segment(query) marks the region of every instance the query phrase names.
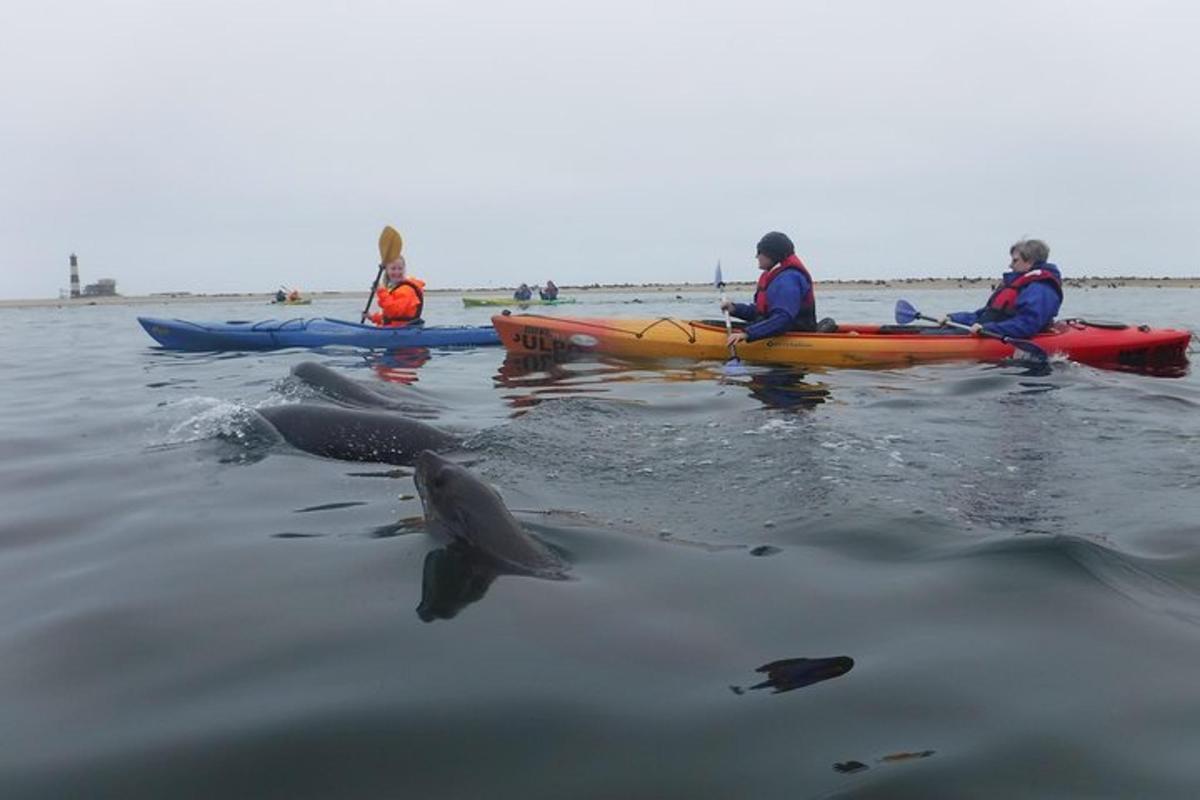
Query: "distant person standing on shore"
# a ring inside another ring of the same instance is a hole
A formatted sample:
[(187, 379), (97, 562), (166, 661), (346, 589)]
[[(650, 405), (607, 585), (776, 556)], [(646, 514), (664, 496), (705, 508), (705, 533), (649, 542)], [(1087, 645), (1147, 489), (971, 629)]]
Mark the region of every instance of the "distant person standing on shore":
[(794, 246), (789, 237), (776, 230), (763, 235), (756, 248), (758, 265), (761, 271), (752, 304), (723, 301), (721, 309), (750, 323), (741, 331), (735, 331), (728, 336), (727, 344), (732, 348), (742, 341), (750, 342), (780, 335), (789, 331), (816, 331), (817, 325), (813, 280), (801, 260), (796, 256)]
[(378, 326), (396, 327), (422, 323), (421, 316), (423, 311), (424, 289), (425, 283), (421, 280), (407, 276), (405, 258), (401, 255), (385, 266), (386, 276), (385, 284), (377, 288), (375, 299), (381, 311), (368, 316)]
[(1061, 274), (1057, 266), (1047, 261), (1050, 251), (1045, 242), (1035, 239), (1017, 241), (1010, 249), (1010, 270), (1002, 276), (1001, 286), (992, 293), (984, 307), (972, 312), (956, 312), (943, 317), (940, 323), (944, 326), (949, 321), (971, 326), (971, 332), (978, 336), (981, 331), (1008, 338), (1027, 339), (1042, 331), (1052, 323), (1061, 306), (1063, 295)]

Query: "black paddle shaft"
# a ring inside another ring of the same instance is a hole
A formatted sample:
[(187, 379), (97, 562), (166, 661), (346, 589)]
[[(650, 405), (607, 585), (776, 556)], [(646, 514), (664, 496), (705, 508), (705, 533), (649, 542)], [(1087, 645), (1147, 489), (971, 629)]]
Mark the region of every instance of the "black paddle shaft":
[[(1047, 354), (1042, 348), (1030, 341), (1013, 337), (1006, 336), (983, 329), (978, 334), (987, 337), (997, 339), (1027, 353), (1042, 361), (1047, 361)], [(917, 319), (940, 323), (941, 321), (936, 318), (922, 314), (910, 304), (903, 300), (898, 300), (895, 309), (895, 318), (898, 323), (905, 324)], [(946, 324), (952, 327), (970, 331), (971, 326), (949, 320)]]
[(366, 320), (370, 306), (386, 265), (380, 264), (373, 283), (369, 292), (368, 299), (360, 318), (360, 323)]

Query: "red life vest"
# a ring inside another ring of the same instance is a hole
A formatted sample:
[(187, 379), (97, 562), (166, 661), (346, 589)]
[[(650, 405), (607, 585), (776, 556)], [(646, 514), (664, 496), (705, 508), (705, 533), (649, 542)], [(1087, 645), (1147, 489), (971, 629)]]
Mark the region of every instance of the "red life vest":
[(417, 282), (406, 277), (394, 286), (388, 287), (385, 291), (389, 294), (402, 286), (407, 286), (411, 288), (417, 300), (416, 308), (410, 316), (390, 316), (383, 310), (381, 305), (380, 324), (387, 326), (404, 325), (421, 318), (424, 298), (423, 287), (423, 282)]
[(788, 270), (798, 270), (808, 281), (809, 288), (802, 301), (801, 310), (803, 315), (805, 309), (811, 310), (811, 315), (815, 317), (815, 309), (813, 283), (812, 277), (800, 259), (793, 253), (774, 267), (759, 276), (754, 297), (754, 303), (757, 313), (764, 318), (768, 313), (767, 288), (772, 281)]
[(986, 306), (989, 311), (1002, 318), (1010, 317), (1015, 313), (1018, 296), (1023, 288), (1034, 282), (1043, 281), (1049, 282), (1062, 298), (1061, 280), (1053, 271), (1034, 268), (1019, 276), (1006, 286), (1003, 286), (992, 294)]

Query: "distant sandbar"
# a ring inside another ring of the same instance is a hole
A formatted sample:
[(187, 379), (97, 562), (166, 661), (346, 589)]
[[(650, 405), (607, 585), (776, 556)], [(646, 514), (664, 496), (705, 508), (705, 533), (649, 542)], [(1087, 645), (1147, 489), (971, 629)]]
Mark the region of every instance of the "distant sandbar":
[[(212, 293), (166, 292), (149, 295), (80, 297), (75, 299), (56, 298), (0, 300), (0, 308), (26, 308), (98, 305), (158, 305), (182, 303), (225, 302), (239, 301), (269, 303), (274, 293)], [(818, 291), (923, 289), (990, 288), (995, 283), (993, 278), (914, 278), (879, 280), (817, 280)], [(1068, 289), (1107, 289), (1133, 288), (1200, 289), (1200, 277), (1186, 278), (1120, 277), (1085, 277), (1066, 279), (1065, 284)], [(563, 296), (578, 295), (588, 292), (685, 293), (712, 292), (712, 284), (666, 283), (618, 284), (560, 285)], [(446, 294), (504, 298), (511, 296), (512, 288), (481, 288), (429, 289), (430, 294)], [(340, 300), (366, 297), (365, 291), (327, 291), (305, 293), (304, 297), (316, 300)], [(752, 282), (729, 282), (727, 290), (743, 292), (753, 290)]]

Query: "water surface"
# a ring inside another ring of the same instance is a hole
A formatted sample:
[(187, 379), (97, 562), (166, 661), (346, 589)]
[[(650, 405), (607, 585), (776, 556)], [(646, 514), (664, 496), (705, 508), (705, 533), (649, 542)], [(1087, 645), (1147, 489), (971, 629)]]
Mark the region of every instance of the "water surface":
[[(722, 364), (593, 361), (532, 365), (494, 348), (381, 355), (350, 349), (211, 354), (162, 352), (134, 321), (137, 314), (203, 319), (268, 317), (280, 309), (233, 303), (0, 310), (5, 395), (0, 407), (0, 659), (0, 781), (6, 797), (1070, 797), (1193, 797), (1200, 774), (1200, 682), (1200, 384), (1194, 374), (1172, 379), (1100, 371), (1057, 360), (1046, 375), (1015, 365), (946, 364), (885, 371), (726, 370)], [(258, 439), (245, 419), (262, 404), (328, 401), (287, 376), (303, 360), (315, 360), (378, 390), (433, 405), (432, 423), (460, 433), (471, 469), (497, 487), (522, 524), (571, 562), (568, 581), (479, 573), (423, 529), (410, 469), (324, 460)], [(1200, 329), (1194, 291), (1100, 288), (1070, 293), (1062, 314)], [(710, 296), (592, 294), (546, 314), (715, 316)], [(846, 321), (888, 321), (895, 295), (867, 289), (826, 293), (820, 311)], [(928, 314), (973, 307), (983, 298), (966, 290), (910, 292), (906, 298)], [(457, 295), (429, 300), (428, 320), (484, 324), (492, 309), (463, 309)], [(294, 311), (353, 319), (358, 303), (336, 301)]]

